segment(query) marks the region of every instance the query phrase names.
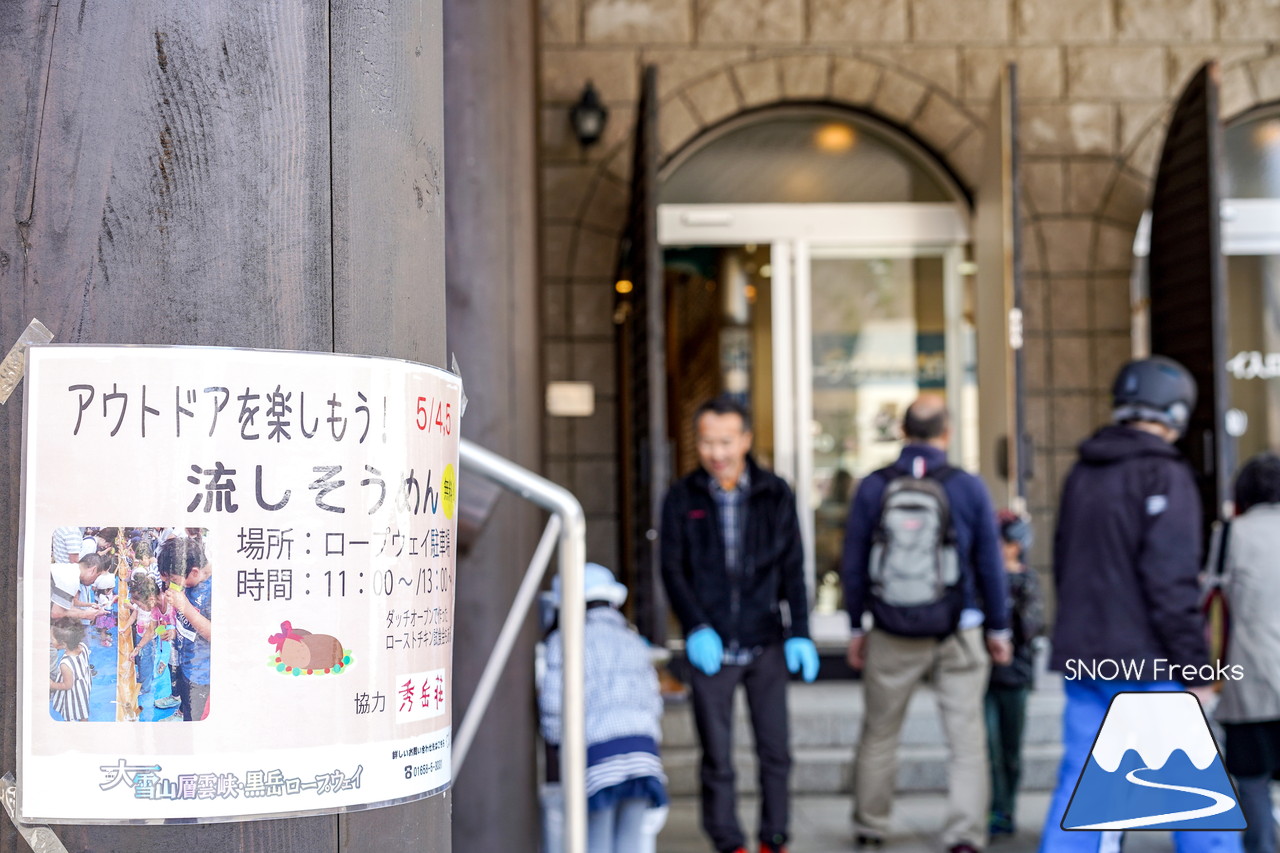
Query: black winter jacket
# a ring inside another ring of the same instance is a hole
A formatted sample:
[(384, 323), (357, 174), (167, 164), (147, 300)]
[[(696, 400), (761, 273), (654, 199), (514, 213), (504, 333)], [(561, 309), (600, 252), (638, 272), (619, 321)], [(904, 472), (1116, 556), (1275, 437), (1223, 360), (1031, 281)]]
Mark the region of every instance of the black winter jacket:
[[(710, 491), (710, 475), (701, 468), (672, 485), (663, 504), (661, 536), (661, 567), (667, 595), (687, 637), (700, 626), (712, 626), (728, 649), (735, 642), (742, 648), (756, 648), (780, 642), (786, 637), (808, 637), (808, 603), (803, 571), (803, 554), (794, 496), (789, 486), (780, 478), (760, 467), (749, 456), (747, 460), (750, 481), (743, 532), (741, 576), (730, 576), (725, 567), (725, 552), (717, 504)], [(779, 602), (788, 601), (791, 625), (784, 627)]]
[(1009, 665), (992, 664), (989, 684), (999, 687), (1029, 687), (1034, 683), (1035, 657), (1034, 640), (1044, 632), (1044, 605), (1038, 575), (1034, 569), (1028, 568), (1019, 572), (1007, 572), (1008, 589), (1009, 593), (1008, 606), (1012, 628), (1013, 659)]
[(1201, 549), (1201, 502), (1189, 467), (1175, 448), (1156, 436), (1124, 426), (1105, 426), (1080, 445), (1079, 458), (1064, 483), (1054, 544), (1054, 569), (1057, 607), (1050, 667), (1079, 678), (1079, 663), (1109, 660), (1143, 665), (1137, 680), (1181, 680), (1191, 686), (1202, 679), (1171, 675), (1168, 664), (1202, 666), (1207, 662), (1207, 648), (1198, 604)]

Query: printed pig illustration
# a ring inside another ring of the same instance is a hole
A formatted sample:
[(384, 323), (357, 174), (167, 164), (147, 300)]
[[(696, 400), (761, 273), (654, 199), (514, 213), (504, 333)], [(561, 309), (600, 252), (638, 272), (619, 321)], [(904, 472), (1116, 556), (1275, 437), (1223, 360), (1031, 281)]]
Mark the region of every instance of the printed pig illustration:
[(282, 669), (326, 672), (335, 668), (340, 669), (344, 661), (344, 650), (341, 642), (334, 637), (326, 634), (317, 634), (301, 629), (293, 627), (289, 621), (281, 622), (281, 633), (269, 636), (268, 641), (275, 645), (278, 659)]

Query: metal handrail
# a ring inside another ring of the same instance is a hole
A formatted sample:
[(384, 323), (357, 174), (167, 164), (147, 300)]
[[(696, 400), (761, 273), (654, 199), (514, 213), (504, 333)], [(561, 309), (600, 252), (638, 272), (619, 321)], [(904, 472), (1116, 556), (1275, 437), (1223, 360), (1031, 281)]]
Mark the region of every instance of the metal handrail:
[(536, 596), (562, 527), (559, 516), (551, 515), (522, 581), (489, 659), (486, 664), (453, 742), (452, 762), (455, 775), (459, 772), (469, 752), (517, 638), (524, 619)]
[(558, 540), (558, 568), (561, 578), (561, 600), (559, 622), (564, 654), (562, 737), (560, 746), (561, 780), (564, 797), (565, 853), (586, 853), (586, 766), (584, 681), (585, 591), (583, 581), (585, 562), (585, 516), (580, 502), (566, 489), (464, 438), (460, 443), (460, 463), (463, 471), (472, 471), (552, 513), (472, 699), (459, 726), (452, 759), (455, 778), (469, 750), (515, 642), (516, 636), (538, 589), (549, 560), (552, 540)]

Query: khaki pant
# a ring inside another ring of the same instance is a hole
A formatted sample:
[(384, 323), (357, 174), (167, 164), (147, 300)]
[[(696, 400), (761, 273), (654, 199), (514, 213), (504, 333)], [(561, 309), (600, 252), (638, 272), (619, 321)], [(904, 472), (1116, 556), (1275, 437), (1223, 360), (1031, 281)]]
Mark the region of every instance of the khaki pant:
[(989, 776), (983, 704), (990, 665), (981, 627), (963, 630), (941, 642), (928, 638), (903, 638), (872, 629), (866, 639), (863, 677), (865, 713), (854, 765), (855, 833), (882, 838), (888, 835), (896, 777), (898, 739), (908, 702), (917, 685), (928, 675), (934, 687), (949, 748), (948, 773), (949, 797), (942, 838), (945, 847), (964, 842), (981, 849), (986, 845), (989, 802)]

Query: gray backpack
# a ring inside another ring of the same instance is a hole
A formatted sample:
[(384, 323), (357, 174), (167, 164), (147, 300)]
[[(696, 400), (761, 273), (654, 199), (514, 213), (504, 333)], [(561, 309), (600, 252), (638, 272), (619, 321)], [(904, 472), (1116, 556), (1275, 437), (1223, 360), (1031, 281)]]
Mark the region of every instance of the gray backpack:
[(957, 469), (945, 466), (918, 478), (890, 468), (881, 472), (888, 480), (882, 500), (879, 520), (873, 533), (869, 565), (870, 587), (870, 608), (877, 627), (889, 633), (903, 636), (944, 638), (956, 630), (963, 605), (960, 570), (949, 502), (943, 484)]

